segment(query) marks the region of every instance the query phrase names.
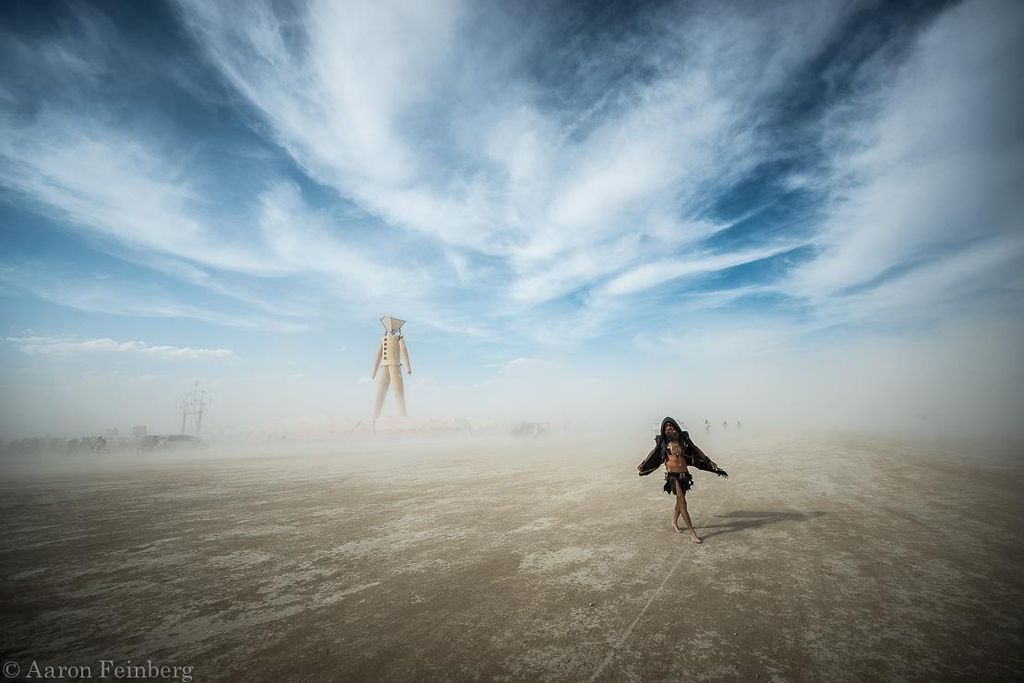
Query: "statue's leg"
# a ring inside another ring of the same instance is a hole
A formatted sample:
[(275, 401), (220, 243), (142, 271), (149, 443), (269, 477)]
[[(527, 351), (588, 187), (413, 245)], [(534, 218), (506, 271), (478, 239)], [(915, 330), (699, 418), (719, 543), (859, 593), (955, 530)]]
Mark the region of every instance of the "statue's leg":
[(380, 417), (382, 406), (390, 384), (390, 374), (388, 366), (380, 369), (377, 384), (377, 392), (374, 411), (374, 419)]
[(406, 409), (404, 391), (404, 384), (400, 365), (393, 365), (388, 367), (391, 375), (391, 381), (394, 385), (394, 391), (401, 416), (406, 416)]

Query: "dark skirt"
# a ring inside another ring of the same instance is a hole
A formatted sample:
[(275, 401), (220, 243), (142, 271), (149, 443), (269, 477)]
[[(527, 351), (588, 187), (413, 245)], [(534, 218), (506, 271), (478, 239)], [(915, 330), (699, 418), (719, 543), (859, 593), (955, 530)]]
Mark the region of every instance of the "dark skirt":
[(692, 487), (693, 481), (692, 477), (689, 472), (667, 472), (663, 489), (667, 494), (675, 495), (675, 481), (679, 481), (681, 489), (684, 494)]

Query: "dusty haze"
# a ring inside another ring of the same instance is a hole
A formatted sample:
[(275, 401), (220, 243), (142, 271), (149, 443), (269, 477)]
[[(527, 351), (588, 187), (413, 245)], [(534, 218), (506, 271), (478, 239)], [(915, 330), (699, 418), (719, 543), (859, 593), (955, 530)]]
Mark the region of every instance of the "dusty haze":
[[(583, 366), (567, 360), (518, 359), (496, 368), (477, 368), (472, 373), (487, 379), (472, 382), (436, 376), (428, 360), (434, 349), (410, 342), (421, 357), (412, 376), (405, 376), (409, 415), (418, 419), (462, 417), (479, 426), (528, 420), (560, 424), (593, 422), (607, 429), (634, 430), (669, 413), (687, 420), (690, 425), (738, 420), (764, 431), (836, 430), (913, 436), (929, 434), (1008, 437), (1021, 437), (1024, 411), (1024, 368), (1019, 351), (1024, 345), (1024, 335), (1017, 321), (979, 322), (966, 318), (924, 332), (856, 335), (808, 345), (740, 329), (702, 331), (678, 330), (672, 336), (682, 349), (661, 342), (659, 332), (642, 341), (641, 350), (604, 351)], [(46, 359), (48, 368), (24, 374), (9, 366), (3, 374), (1, 433), (4, 438), (96, 435), (113, 426), (126, 435), (133, 425), (147, 425), (151, 433), (177, 433), (180, 427), (179, 399), (197, 377), (214, 398), (204, 417), (204, 430), (210, 438), (251, 436), (302, 420), (370, 421), (374, 389), (368, 375), (355, 381), (337, 375), (336, 369), (326, 368), (322, 376), (236, 376), (230, 365), (221, 371), (134, 383), (116, 376), (63, 374), (60, 360)], [(394, 398), (389, 395), (383, 414), (395, 415)]]

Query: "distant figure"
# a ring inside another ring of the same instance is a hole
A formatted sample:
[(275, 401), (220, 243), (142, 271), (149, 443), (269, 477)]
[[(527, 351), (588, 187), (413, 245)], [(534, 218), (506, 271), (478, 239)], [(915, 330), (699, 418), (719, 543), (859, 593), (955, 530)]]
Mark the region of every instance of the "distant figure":
[(727, 430), (728, 426), (728, 425), (727, 421), (723, 420), (722, 427), (723, 425), (723, 430)]
[(105, 453), (107, 443), (105, 438), (101, 436), (98, 436), (94, 443), (93, 449), (95, 453)]
[(736, 423), (736, 427), (738, 431), (741, 431), (742, 429), (742, 425), (740, 420), (737, 420)]
[(674, 493), (676, 500), (671, 526), (676, 533), (681, 533), (678, 524), (678, 519), (681, 515), (694, 543), (702, 543), (702, 539), (696, 533), (687, 509), (685, 494), (692, 486), (693, 482), (688, 466), (712, 472), (724, 477), (728, 477), (727, 471), (721, 469), (700, 450), (692, 441), (687, 432), (682, 430), (673, 418), (667, 417), (662, 421), (660, 434), (655, 437), (656, 443), (655, 447), (638, 467), (639, 475), (644, 476), (651, 473), (664, 463), (666, 472), (663, 490), (670, 495)]
[(706, 418), (704, 422), (704, 425), (705, 433), (709, 433), (711, 429), (711, 425), (710, 421)]

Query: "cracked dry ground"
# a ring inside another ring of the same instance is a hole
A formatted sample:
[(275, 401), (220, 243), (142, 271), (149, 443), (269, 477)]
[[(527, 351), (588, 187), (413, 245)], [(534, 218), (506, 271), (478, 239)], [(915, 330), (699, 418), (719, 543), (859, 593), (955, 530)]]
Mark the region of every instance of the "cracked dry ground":
[(672, 499), (660, 491), (661, 475), (639, 478), (634, 471), (649, 441), (390, 441), (289, 455), (218, 456), (89, 464), (89, 469), (8, 472), (3, 476), (0, 525), (0, 652), (7, 661), (89, 665), (104, 659), (194, 666), (194, 680), (426, 680), (433, 679), (562, 680), (725, 680), (1020, 679), (1022, 668), (1022, 467), (1016, 457), (993, 458), (982, 452), (950, 453), (905, 442), (851, 437), (716, 437), (700, 443), (732, 475), (728, 481), (697, 471), (689, 508), (706, 544), (697, 547), (669, 529)]

